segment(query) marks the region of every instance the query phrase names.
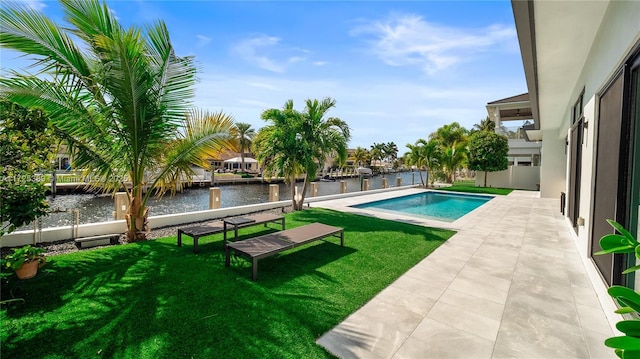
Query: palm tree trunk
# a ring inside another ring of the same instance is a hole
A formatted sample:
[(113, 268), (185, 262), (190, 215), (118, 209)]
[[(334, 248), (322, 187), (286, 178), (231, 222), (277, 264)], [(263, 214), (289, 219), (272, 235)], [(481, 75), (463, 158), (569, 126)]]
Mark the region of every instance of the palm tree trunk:
[(126, 216), (127, 230), (127, 241), (130, 242), (144, 241), (149, 232), (148, 219), (148, 208), (144, 208), (142, 202), (142, 191), (140, 187), (134, 189), (129, 208), (129, 212)]
[(296, 195), (297, 193), (296, 188), (295, 175), (292, 179), (291, 177), (291, 197), (293, 210), (295, 211), (297, 210)]
[(487, 172), (485, 169), (484, 174), (484, 187), (487, 187)]
[(244, 165), (245, 160), (244, 151), (244, 147), (241, 151), (241, 172), (245, 172), (245, 163)]

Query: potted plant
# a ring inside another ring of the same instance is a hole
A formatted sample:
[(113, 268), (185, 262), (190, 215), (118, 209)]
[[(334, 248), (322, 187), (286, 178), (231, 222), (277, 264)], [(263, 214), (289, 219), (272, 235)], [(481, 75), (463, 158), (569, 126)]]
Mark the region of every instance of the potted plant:
[(42, 267), (46, 263), (46, 259), (43, 254), (46, 250), (43, 248), (33, 247), (30, 245), (26, 245), (22, 247), (15, 249), (2, 260), (2, 269), (9, 269), (14, 271), (19, 279), (28, 279), (34, 277), (37, 273), (38, 268)]
[[(613, 337), (605, 340), (605, 345), (614, 349), (617, 356), (624, 359), (640, 358), (640, 320), (638, 316), (640, 312), (640, 293), (624, 286), (614, 285), (608, 289), (609, 295), (616, 300), (621, 307), (615, 312), (619, 314), (629, 314), (630, 316), (616, 324), (616, 328), (625, 335)], [(617, 230), (617, 234), (607, 234), (600, 239), (600, 245), (603, 250), (594, 254), (598, 255), (610, 253), (627, 254), (635, 253), (636, 261), (640, 260), (640, 244), (631, 233), (626, 230), (622, 225), (612, 220), (606, 220), (610, 225)], [(640, 265), (634, 265), (621, 273), (625, 274), (640, 270)]]

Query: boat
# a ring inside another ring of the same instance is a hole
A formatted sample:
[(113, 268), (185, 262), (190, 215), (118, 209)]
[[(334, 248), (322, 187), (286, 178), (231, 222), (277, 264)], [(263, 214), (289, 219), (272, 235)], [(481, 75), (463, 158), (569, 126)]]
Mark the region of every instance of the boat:
[(364, 167), (360, 167), (356, 170), (359, 175), (366, 177), (368, 177), (372, 175), (372, 170), (369, 168)]

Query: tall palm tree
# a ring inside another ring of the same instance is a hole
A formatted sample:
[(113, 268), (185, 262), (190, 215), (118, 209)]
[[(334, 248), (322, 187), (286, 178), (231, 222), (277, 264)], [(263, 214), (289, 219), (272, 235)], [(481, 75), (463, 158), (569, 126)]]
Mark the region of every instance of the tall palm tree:
[[(429, 173), (438, 168), (441, 155), (439, 151), (439, 144), (435, 141), (427, 141), (423, 139), (419, 139), (414, 145), (409, 144), (405, 145), (409, 148), (410, 152), (405, 154), (405, 161), (410, 165), (415, 165), (419, 170), (421, 183), (426, 187), (429, 183)], [(427, 171), (427, 179), (423, 181), (422, 173), (421, 171), (424, 167)], [(431, 183), (433, 183), (433, 176), (431, 176)]]
[(410, 166), (416, 166), (418, 169), (420, 177), (421, 185), (426, 186), (422, 173), (422, 170), (424, 166), (424, 161), (425, 157), (423, 153), (424, 153), (424, 147), (417, 142), (414, 144), (407, 144), (406, 147), (409, 148), (409, 152), (405, 153), (404, 157), (405, 159), (405, 163)]
[(380, 167), (382, 165), (382, 161), (385, 155), (385, 144), (383, 143), (374, 143), (371, 147), (370, 151), (370, 155), (373, 162), (374, 162), (378, 164), (376, 166)]
[(468, 140), (468, 131), (457, 122), (454, 122), (450, 124), (442, 126), (429, 136), (431, 140), (438, 142), (439, 150), (441, 155), (440, 162), (447, 176), (447, 181), (451, 183), (455, 180), (455, 171), (465, 163), (466, 159), (466, 152)]
[[(345, 162), (347, 153), (347, 144), (350, 138), (350, 128), (345, 122), (338, 118), (324, 118), (327, 112), (335, 106), (335, 100), (327, 97), (320, 102), (316, 100), (306, 100), (304, 112), (294, 110), (292, 100), (288, 100), (282, 109), (269, 109), (263, 112), (262, 119), (271, 123), (259, 131), (254, 140), (253, 148), (258, 160), (264, 168), (266, 177), (281, 176), (291, 185), (291, 196), (294, 210), (302, 209), (309, 178), (314, 179), (317, 174), (318, 167), (329, 156), (335, 156), (340, 164)], [(304, 176), (301, 194), (297, 194), (295, 182), (299, 176)]]
[(397, 158), (398, 150), (398, 149), (397, 145), (393, 142), (389, 142), (385, 144), (384, 145), (384, 154), (386, 158), (387, 164), (393, 166), (391, 167), (395, 167), (395, 162)]
[(249, 123), (238, 122), (234, 125), (237, 132), (237, 137), (240, 149), (241, 155), (241, 167), (244, 171), (245, 167), (245, 150), (250, 148), (252, 139), (253, 139), (256, 133)]
[(160, 192), (177, 184), (184, 173), (189, 171), (187, 163), (195, 161), (207, 151), (215, 151), (229, 144), (233, 124), (229, 116), (201, 116), (196, 113), (186, 116), (195, 87), (195, 68), (192, 57), (176, 57), (165, 22), (158, 21), (142, 29), (135, 27), (123, 28), (105, 4), (95, 0), (65, 0), (61, 2), (67, 24), (58, 25), (41, 13), (23, 6), (9, 4), (0, 8), (0, 45), (34, 57), (39, 72), (35, 74), (13, 72), (0, 80), (0, 95), (25, 107), (41, 107), (49, 117), (53, 128), (62, 135), (74, 152), (76, 166), (92, 170), (94, 180), (114, 191), (125, 187), (131, 203), (126, 217), (128, 241), (144, 240), (149, 229), (147, 201), (152, 191), (143, 192), (145, 188), (160, 188)]

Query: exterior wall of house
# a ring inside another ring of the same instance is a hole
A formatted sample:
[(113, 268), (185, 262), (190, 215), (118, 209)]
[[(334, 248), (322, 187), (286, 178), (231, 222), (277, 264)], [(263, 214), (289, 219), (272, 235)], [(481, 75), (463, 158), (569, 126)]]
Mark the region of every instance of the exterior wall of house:
[[(632, 1), (611, 1), (578, 81), (574, 85), (573, 94), (567, 106), (564, 118), (556, 136), (544, 132), (542, 175), (543, 181), (541, 197), (557, 197), (558, 188), (556, 184), (562, 175), (562, 190), (568, 192), (568, 157), (563, 155), (565, 138), (569, 132), (572, 107), (584, 89), (583, 106), (586, 128), (582, 146), (581, 169), (579, 217), (584, 218), (584, 226), (579, 226), (577, 232), (579, 249), (585, 256), (589, 256), (591, 220), (591, 216), (594, 198), (592, 189), (595, 182), (594, 168), (597, 145), (598, 94), (604, 89), (608, 82), (620, 68), (640, 39), (640, 23), (638, 16), (640, 12), (640, 2)], [(562, 163), (563, 167), (561, 171), (559, 167)]]
[(579, 216), (584, 218), (584, 226), (579, 226), (577, 231), (578, 241), (578, 247), (581, 253), (588, 258), (589, 254), (589, 230), (592, 226), (591, 209), (591, 204), (593, 200), (594, 169), (596, 153), (596, 104), (596, 97), (592, 96), (589, 100), (585, 99), (584, 112), (585, 123), (587, 123), (586, 135), (583, 139), (582, 150), (582, 159), (581, 166), (582, 170), (580, 186), (581, 190), (581, 200), (579, 206)]
[(567, 158), (565, 154), (566, 139), (566, 132), (561, 134), (557, 129), (550, 130), (542, 130), (543, 139), (541, 152), (542, 160), (540, 171), (541, 184), (540, 189), (540, 196), (544, 198), (560, 198), (561, 192), (566, 192), (567, 174), (566, 176)]

